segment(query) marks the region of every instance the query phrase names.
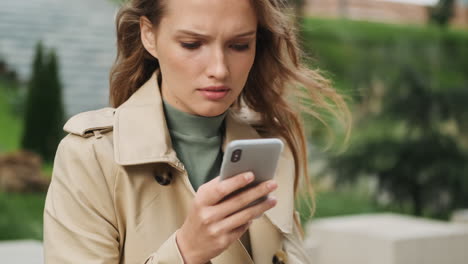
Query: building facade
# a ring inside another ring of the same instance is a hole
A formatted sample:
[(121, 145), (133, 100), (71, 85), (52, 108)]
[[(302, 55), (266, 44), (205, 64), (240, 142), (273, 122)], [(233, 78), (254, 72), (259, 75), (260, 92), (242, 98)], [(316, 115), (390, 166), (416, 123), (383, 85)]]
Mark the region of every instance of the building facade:
[(41, 41), (45, 47), (56, 49), (59, 61), (59, 72), (61, 81), (63, 85), (63, 96), (67, 116), (108, 105), (108, 86), (109, 72), (116, 55), (116, 43), (114, 19), (118, 8), (113, 2), (106, 0), (84, 0), (74, 1), (52, 0), (0, 0), (0, 57), (10, 68), (16, 72), (20, 80), (26, 82), (30, 78), (36, 43)]
[[(428, 22), (429, 16), (428, 8), (436, 4), (438, 0), (306, 0), (305, 10), (305, 14), (314, 16), (335, 18), (339, 17), (357, 20), (366, 20), (378, 22), (409, 24), (424, 24)], [(468, 27), (468, 0), (456, 0), (455, 15), (451, 22), (454, 25), (460, 27)]]

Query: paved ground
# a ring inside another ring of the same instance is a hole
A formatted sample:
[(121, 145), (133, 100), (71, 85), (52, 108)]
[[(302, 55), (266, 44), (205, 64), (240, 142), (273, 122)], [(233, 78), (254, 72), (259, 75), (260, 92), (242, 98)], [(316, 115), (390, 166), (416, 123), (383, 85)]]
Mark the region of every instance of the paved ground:
[(16, 241), (0, 242), (0, 262), (3, 264), (21, 264), (25, 263), (32, 264), (44, 264), (43, 260), (42, 243), (38, 241), (30, 240), (19, 240), (21, 241)]

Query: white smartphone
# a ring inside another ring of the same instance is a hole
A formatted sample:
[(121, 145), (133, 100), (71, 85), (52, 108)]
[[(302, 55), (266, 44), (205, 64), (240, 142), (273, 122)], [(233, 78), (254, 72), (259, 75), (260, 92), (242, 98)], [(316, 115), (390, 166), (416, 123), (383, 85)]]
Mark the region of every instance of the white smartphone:
[[(255, 178), (253, 182), (247, 186), (240, 189), (227, 197), (226, 199), (248, 188), (268, 180), (273, 179), (277, 166), (278, 161), (283, 148), (283, 144), (281, 140), (276, 138), (269, 138), (265, 139), (258, 139), (236, 140), (230, 142), (225, 150), (220, 172), (220, 180), (223, 180), (241, 173), (248, 172), (253, 172)], [(267, 199), (264, 196), (262, 200)], [(255, 204), (261, 201), (259, 199)], [(253, 203), (249, 205), (250, 207)]]

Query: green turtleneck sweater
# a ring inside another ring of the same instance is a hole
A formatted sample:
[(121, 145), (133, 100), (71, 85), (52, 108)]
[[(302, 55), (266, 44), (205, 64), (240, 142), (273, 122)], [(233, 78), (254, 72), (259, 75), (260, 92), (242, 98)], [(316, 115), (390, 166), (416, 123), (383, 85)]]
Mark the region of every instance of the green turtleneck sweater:
[(184, 165), (187, 171), (191, 183), (195, 191), (203, 184), (218, 176), (222, 160), (223, 154), (221, 148), (224, 126), (224, 121), (226, 113), (213, 117), (207, 117), (192, 115), (181, 111), (175, 108), (165, 101), (163, 102), (166, 119), (172, 142), (172, 146), (176, 152), (179, 159)]

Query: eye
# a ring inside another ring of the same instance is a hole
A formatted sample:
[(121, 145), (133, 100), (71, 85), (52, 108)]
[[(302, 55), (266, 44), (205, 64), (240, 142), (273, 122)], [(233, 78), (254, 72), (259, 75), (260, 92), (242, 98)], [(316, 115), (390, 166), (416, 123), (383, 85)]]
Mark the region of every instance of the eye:
[(249, 49), (249, 44), (233, 44), (229, 46), (231, 47), (231, 48), (237, 51), (244, 51)]
[(200, 47), (201, 46), (201, 42), (182, 42), (180, 43), (183, 48), (191, 50), (194, 50)]

